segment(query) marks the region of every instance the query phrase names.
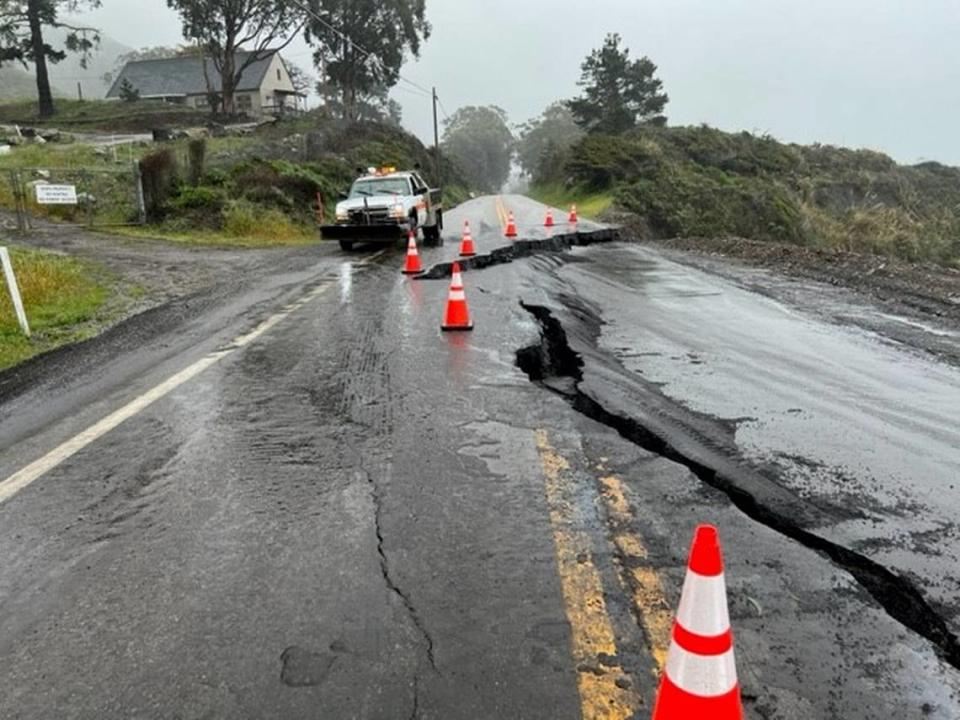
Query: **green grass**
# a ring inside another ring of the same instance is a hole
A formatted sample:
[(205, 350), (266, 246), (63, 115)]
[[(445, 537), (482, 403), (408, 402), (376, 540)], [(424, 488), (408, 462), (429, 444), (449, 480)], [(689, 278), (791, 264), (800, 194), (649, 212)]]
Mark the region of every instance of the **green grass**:
[(0, 293), (0, 369), (10, 367), (35, 355), (71, 342), (82, 340), (95, 335), (98, 330), (97, 319), (110, 294), (107, 272), (101, 267), (91, 263), (52, 253), (16, 247), (11, 247), (11, 257), (33, 338), (26, 338), (20, 329), (5, 282)]
[(224, 231), (183, 229), (171, 224), (119, 227), (108, 230), (109, 234), (140, 239), (157, 239), (192, 246), (255, 249), (262, 249), (276, 247), (295, 247), (304, 246), (320, 242), (320, 231), (290, 223), (286, 225), (273, 225), (261, 228), (240, 229), (236, 227)]
[(605, 211), (612, 207), (614, 203), (613, 192), (592, 192), (584, 190), (571, 190), (555, 183), (531, 187), (529, 194), (531, 198), (545, 204), (565, 209), (574, 204), (577, 205), (578, 215), (587, 219), (596, 219)]

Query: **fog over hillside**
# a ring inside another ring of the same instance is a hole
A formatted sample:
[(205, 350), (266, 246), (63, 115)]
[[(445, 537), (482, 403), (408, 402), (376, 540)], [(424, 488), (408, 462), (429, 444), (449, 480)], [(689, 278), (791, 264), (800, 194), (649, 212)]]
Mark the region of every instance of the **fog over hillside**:
[[(88, 99), (103, 98), (110, 87), (103, 80), (104, 73), (113, 71), (119, 57), (133, 49), (103, 34), (100, 45), (90, 57), (85, 68), (81, 65), (81, 56), (74, 54), (68, 54), (66, 59), (59, 63), (49, 65), (51, 81), (55, 95), (63, 97), (76, 98), (78, 93), (78, 81), (82, 88), (84, 97)], [(36, 88), (32, 66), (25, 68), (21, 65), (14, 63), (0, 67), (0, 99), (19, 99), (36, 97)], [(63, 47), (63, 31), (50, 30), (46, 32), (48, 41), (55, 47)]]

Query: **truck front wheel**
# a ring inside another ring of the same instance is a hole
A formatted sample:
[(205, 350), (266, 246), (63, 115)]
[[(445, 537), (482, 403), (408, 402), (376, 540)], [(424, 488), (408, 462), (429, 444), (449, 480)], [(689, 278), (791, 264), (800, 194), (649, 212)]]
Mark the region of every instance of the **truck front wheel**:
[(339, 242), (340, 248), (344, 251), (349, 252), (353, 250), (354, 246), (354, 242), (349, 240), (345, 240), (341, 239)]

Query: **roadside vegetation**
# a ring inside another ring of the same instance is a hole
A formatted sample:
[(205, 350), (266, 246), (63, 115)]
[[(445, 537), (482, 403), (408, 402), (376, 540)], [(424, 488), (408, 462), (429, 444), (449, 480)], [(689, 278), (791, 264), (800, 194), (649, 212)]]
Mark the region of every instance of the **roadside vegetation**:
[[(401, 168), (420, 167), (428, 181), (435, 182), (435, 157), (419, 140), (392, 122), (371, 120), (350, 122), (316, 111), (294, 119), (288, 119), (237, 134), (216, 137), (204, 126), (189, 129), (186, 137), (163, 143), (143, 142), (114, 147), (96, 147), (82, 142), (23, 143), (0, 157), (0, 207), (13, 209), (13, 191), (2, 171), (17, 170), (30, 173), (24, 181), (75, 182), (94, 206), (31, 206), (31, 212), (49, 219), (86, 223), (89, 209), (95, 216), (95, 225), (116, 233), (196, 244), (248, 247), (299, 245), (318, 241), (319, 200), (326, 220), (332, 219), (334, 205), (361, 169), (391, 165)], [(468, 184), (453, 161), (443, 158), (444, 195), (447, 206), (461, 202), (469, 195)], [(134, 222), (138, 215), (132, 168), (139, 161), (143, 177), (148, 223), (143, 226), (121, 224)]]
[(609, 192), (595, 192), (581, 188), (569, 188), (560, 183), (534, 185), (528, 193), (530, 197), (544, 204), (566, 211), (573, 205), (577, 206), (578, 216), (588, 219), (597, 220), (614, 206), (614, 195)]
[(542, 116), (521, 127), (517, 155), (532, 184), (532, 196), (556, 204), (579, 202), (585, 215), (611, 204), (642, 219), (651, 237), (741, 237), (753, 240), (871, 254), (960, 267), (960, 170), (932, 162), (903, 167), (882, 153), (820, 145), (801, 146), (747, 133), (727, 133), (708, 127), (668, 127), (663, 113), (668, 100), (655, 76), (656, 67), (646, 58), (631, 60), (614, 35), (583, 64), (582, 98), (550, 106)]
[(32, 332), (32, 338), (26, 338), (20, 328), (5, 283), (0, 291), (0, 370), (9, 367), (40, 353), (93, 336), (101, 328), (97, 320), (109, 297), (109, 279), (104, 269), (91, 263), (52, 253), (16, 247), (11, 247), (11, 258)]
[(825, 146), (790, 145), (746, 133), (732, 134), (705, 127), (670, 128), (642, 127), (621, 135), (589, 135), (562, 152), (562, 162), (552, 158), (555, 174), (536, 177), (534, 195), (570, 198), (610, 198), (621, 208), (642, 217), (654, 237), (735, 237), (889, 256), (913, 262), (926, 261), (956, 267), (960, 258), (960, 170), (935, 163), (901, 167), (884, 154)]

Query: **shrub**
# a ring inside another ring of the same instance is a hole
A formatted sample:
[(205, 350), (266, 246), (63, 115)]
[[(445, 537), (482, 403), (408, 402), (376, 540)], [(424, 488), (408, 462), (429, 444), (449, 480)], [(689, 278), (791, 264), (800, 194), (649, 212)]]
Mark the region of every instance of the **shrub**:
[(170, 202), (170, 207), (180, 209), (200, 209), (221, 212), (226, 202), (226, 196), (222, 189), (202, 186), (195, 187), (191, 186), (182, 186), (177, 195)]
[(302, 237), (307, 234), (307, 230), (294, 222), (284, 213), (275, 209), (264, 209), (246, 201), (240, 200), (230, 203), (224, 212), (224, 222), (223, 229), (226, 234), (235, 238), (242, 238), (253, 237), (283, 241)]

